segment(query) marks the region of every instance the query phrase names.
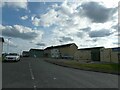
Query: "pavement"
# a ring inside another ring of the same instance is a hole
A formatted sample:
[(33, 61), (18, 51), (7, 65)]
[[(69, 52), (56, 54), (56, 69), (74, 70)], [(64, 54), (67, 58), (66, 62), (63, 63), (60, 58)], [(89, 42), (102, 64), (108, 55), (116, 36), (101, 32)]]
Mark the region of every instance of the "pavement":
[(45, 61), (41, 58), (42, 59), (35, 58), (25, 57), (20, 59), (22, 60), (18, 62), (6, 62), (2, 63), (2, 88), (35, 88), (33, 89), (42, 88), (118, 88), (118, 75), (116, 75), (104, 73), (97, 72), (87, 71), (75, 69), (64, 67), (52, 64)]

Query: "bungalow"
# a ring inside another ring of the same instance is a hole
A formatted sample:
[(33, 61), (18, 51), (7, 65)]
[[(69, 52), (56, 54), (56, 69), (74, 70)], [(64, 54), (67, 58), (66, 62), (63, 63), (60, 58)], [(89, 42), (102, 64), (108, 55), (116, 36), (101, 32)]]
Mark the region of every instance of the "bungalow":
[(3, 44), (4, 40), (3, 37), (0, 37), (0, 58), (2, 55), (3, 48)]
[(77, 49), (79, 50), (75, 53), (74, 58), (76, 60), (87, 60), (96, 61), (100, 61), (101, 60), (100, 57), (100, 50), (104, 48), (105, 47), (91, 47), (93, 48), (89, 48)]
[(44, 50), (45, 57), (54, 58), (61, 58), (70, 59), (74, 59), (74, 55), (77, 50), (78, 47), (77, 46), (75, 43), (71, 43), (69, 44), (61, 45), (48, 47), (45, 49)]
[(30, 49), (29, 52), (29, 56), (31, 57), (35, 57), (40, 58), (44, 56), (44, 50), (42, 49)]

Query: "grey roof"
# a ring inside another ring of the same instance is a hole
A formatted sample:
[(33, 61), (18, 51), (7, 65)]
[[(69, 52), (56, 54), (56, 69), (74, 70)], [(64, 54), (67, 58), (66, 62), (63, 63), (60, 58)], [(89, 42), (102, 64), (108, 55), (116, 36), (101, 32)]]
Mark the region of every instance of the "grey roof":
[(98, 49), (105, 48), (103, 47), (93, 47), (89, 48), (82, 48), (77, 50), (87, 50)]
[(53, 46), (45, 48), (45, 50), (48, 49), (58, 48), (63, 47), (68, 47), (74, 44), (74, 45), (78, 46), (74, 43), (70, 43), (70, 44), (59, 45), (57, 46)]

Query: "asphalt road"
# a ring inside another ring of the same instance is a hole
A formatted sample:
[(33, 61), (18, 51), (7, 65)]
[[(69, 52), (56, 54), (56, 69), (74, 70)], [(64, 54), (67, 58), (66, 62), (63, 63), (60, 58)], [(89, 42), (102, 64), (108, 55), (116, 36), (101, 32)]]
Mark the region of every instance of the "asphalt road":
[(109, 74), (96, 72), (80, 70), (64, 67), (59, 66), (46, 62), (42, 59), (28, 58), (22, 58), (21, 61), (17, 62), (7, 62), (2, 64), (2, 88), (118, 88), (118, 75)]

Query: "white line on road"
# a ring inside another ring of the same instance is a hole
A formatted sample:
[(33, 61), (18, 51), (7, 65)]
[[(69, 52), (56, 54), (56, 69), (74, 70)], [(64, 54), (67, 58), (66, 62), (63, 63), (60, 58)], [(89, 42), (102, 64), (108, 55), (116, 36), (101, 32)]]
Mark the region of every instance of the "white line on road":
[(34, 80), (35, 79), (33, 73), (33, 72), (31, 68), (31, 64), (29, 62), (29, 67), (31, 75), (31, 78)]
[(29, 64), (29, 68), (32, 80), (33, 80), (33, 82), (34, 86), (33, 84), (34, 90), (36, 90), (37, 86), (36, 87), (35, 83), (34, 79), (35, 80), (33, 73), (30, 62)]

